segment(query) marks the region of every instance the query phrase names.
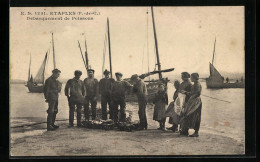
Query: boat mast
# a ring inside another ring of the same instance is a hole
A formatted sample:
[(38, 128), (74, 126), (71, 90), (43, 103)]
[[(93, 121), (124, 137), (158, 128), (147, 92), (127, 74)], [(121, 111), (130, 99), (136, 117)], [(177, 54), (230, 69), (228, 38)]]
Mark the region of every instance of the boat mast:
[(85, 48), (86, 52), (85, 50), (85, 55), (86, 67), (88, 71), (89, 68), (89, 63), (87, 51), (87, 47), (86, 38), (86, 34), (85, 37)]
[(56, 65), (55, 58), (54, 45), (53, 34), (52, 32), (52, 37), (53, 51), (53, 61), (54, 69), (56, 69)]
[(216, 40), (216, 36), (215, 39), (213, 52), (212, 64), (213, 66), (214, 58), (215, 50)]
[(79, 41), (78, 42), (78, 46), (80, 50), (83, 62), (85, 66), (86, 70), (88, 70), (86, 63), (86, 60), (85, 62), (84, 57), (82, 53), (81, 47)]
[(31, 73), (30, 75), (31, 62), (31, 52), (30, 55), (30, 60), (29, 65), (28, 78), (28, 82), (30, 79), (30, 77)]
[(107, 25), (108, 35), (108, 39), (109, 53), (110, 69), (111, 78), (113, 78), (112, 67), (111, 53), (111, 49), (110, 38), (109, 22), (109, 18), (107, 18)]
[(158, 45), (156, 33), (156, 31), (154, 19), (153, 7), (151, 6), (152, 17), (153, 23), (154, 34), (155, 44), (156, 51), (157, 61), (158, 68), (159, 74), (158, 72), (159, 76), (159, 79), (162, 79), (161, 66), (159, 58)]

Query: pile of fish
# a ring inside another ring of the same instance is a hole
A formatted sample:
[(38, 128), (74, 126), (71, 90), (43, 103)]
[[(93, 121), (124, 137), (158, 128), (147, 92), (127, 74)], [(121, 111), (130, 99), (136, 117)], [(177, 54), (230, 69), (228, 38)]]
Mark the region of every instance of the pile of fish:
[(137, 130), (137, 129), (139, 126), (139, 121), (135, 121), (133, 122), (129, 121), (123, 122), (114, 123), (114, 121), (110, 119), (106, 120), (94, 120), (84, 121), (83, 124), (85, 128), (96, 129), (113, 130), (127, 131), (129, 132), (133, 130)]
[(137, 128), (138, 128), (140, 123), (139, 122), (139, 121), (132, 122), (126, 121), (128, 122), (120, 122), (117, 124), (117, 128), (121, 131), (126, 131), (131, 132), (133, 130), (137, 130)]

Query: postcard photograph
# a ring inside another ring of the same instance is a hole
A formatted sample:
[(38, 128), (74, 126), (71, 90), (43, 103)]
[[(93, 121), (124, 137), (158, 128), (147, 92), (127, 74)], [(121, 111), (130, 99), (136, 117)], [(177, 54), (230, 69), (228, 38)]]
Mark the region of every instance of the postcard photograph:
[(244, 6), (183, 7), (179, 6), (146, 6), (144, 7), (10, 7), (10, 94), (9, 98), (10, 156), (127, 156), (204, 155), (245, 155), (245, 25)]

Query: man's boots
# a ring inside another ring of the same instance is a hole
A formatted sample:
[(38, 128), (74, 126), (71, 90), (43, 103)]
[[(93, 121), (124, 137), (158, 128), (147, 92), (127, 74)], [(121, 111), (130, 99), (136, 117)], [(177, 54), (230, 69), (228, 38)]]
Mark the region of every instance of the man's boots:
[(54, 113), (52, 118), (52, 122), (51, 126), (56, 129), (60, 127), (54, 124), (56, 119), (56, 113)]
[(52, 131), (56, 129), (52, 126), (52, 119), (51, 115), (48, 114), (47, 119), (47, 131)]

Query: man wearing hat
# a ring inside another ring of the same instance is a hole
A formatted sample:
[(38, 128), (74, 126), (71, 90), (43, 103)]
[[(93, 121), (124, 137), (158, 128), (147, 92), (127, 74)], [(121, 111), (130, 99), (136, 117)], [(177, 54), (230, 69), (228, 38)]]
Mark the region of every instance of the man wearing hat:
[(81, 120), (81, 114), (82, 108), (84, 104), (85, 88), (82, 80), (80, 80), (80, 78), (82, 74), (82, 72), (78, 70), (77, 69), (74, 73), (74, 78), (67, 81), (67, 83), (65, 87), (65, 95), (67, 96), (69, 104), (69, 127), (73, 127), (74, 125), (74, 116), (75, 108), (77, 108), (77, 125), (78, 127), (82, 127)]
[(55, 69), (52, 71), (52, 75), (45, 81), (44, 90), (44, 96), (46, 100), (44, 100), (48, 103), (48, 107), (47, 114), (48, 112), (47, 121), (47, 131), (51, 131), (56, 129), (60, 127), (56, 125), (55, 126), (56, 115), (58, 112), (58, 94), (61, 90), (61, 85), (62, 85), (57, 79), (60, 75), (61, 71), (57, 69)]
[(133, 74), (135, 75), (132, 75), (131, 80), (134, 84), (133, 88), (133, 92), (137, 95), (139, 108), (138, 114), (139, 116), (140, 124), (138, 129), (143, 130), (143, 129), (147, 129), (148, 123), (147, 125), (146, 110), (146, 106), (148, 98), (147, 97), (147, 89), (145, 83), (139, 78), (137, 74)]
[(113, 118), (114, 122), (118, 122), (118, 107), (120, 104), (120, 121), (124, 122), (126, 119), (125, 109), (126, 105), (125, 100), (125, 94), (127, 90), (133, 87), (130, 83), (124, 80), (122, 80), (122, 73), (118, 72), (114, 74), (117, 76), (116, 77), (116, 81), (113, 83), (112, 88), (112, 95), (111, 93), (112, 99), (112, 103), (113, 107), (112, 114), (112, 120)]
[[(112, 85), (115, 81), (114, 79), (109, 77), (110, 72), (106, 69), (103, 73), (105, 77), (100, 80), (99, 85), (99, 91), (101, 95), (101, 100), (102, 114), (102, 118), (103, 120), (107, 120), (107, 103), (109, 106), (109, 110), (110, 114), (111, 114), (111, 112), (112, 112), (111, 103), (111, 99)], [(112, 116), (110, 115), (110, 120)]]
[(95, 78), (94, 77), (94, 72), (96, 72), (92, 69), (89, 69), (87, 70), (88, 74), (88, 78), (85, 78), (84, 81), (84, 85), (86, 90), (86, 94), (84, 108), (85, 120), (89, 120), (89, 104), (91, 104), (92, 116), (92, 120), (95, 120), (96, 118), (96, 110), (97, 100), (99, 92), (99, 84), (97, 79)]

